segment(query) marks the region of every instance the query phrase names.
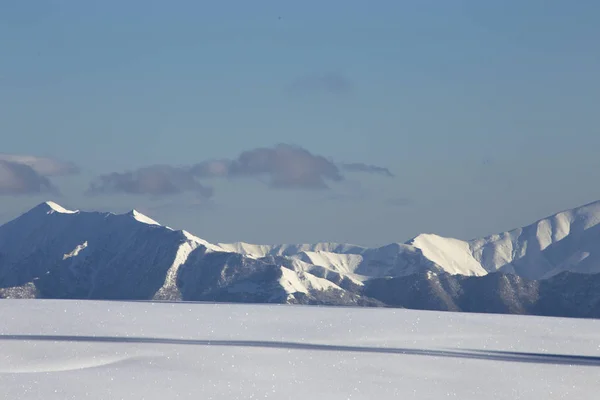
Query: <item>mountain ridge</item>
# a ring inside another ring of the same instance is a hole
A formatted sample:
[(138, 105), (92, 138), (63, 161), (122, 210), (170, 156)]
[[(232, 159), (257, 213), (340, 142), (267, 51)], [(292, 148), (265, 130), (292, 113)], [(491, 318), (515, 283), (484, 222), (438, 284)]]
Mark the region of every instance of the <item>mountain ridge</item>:
[[(512, 312), (542, 312), (531, 304), (545, 298), (539, 290), (551, 293), (551, 302), (556, 300), (557, 285), (584, 284), (574, 278), (561, 279), (564, 273), (596, 275), (600, 272), (600, 254), (595, 245), (600, 239), (600, 202), (594, 202), (544, 218), (524, 227), (468, 241), (422, 233), (403, 243), (397, 242), (374, 248), (342, 243), (255, 245), (243, 242), (213, 244), (184, 230), (174, 230), (135, 210), (123, 214), (70, 210), (48, 200), (0, 227), (0, 297), (21, 297), (266, 302), (341, 305), (400, 306), (445, 307), (449, 310), (470, 309), (478, 296), (495, 305), (490, 308)], [(492, 284), (499, 288), (489, 296), (477, 288)], [(392, 293), (400, 289), (412, 297), (395, 297)], [(517, 298), (532, 299), (530, 303), (515, 303)]]
[[(420, 234), (403, 243), (397, 242), (374, 248), (350, 244), (329, 243), (329, 242), (310, 244), (257, 245), (241, 242), (230, 244), (218, 243), (221, 247), (247, 255), (258, 257), (277, 254), (291, 256), (304, 253), (304, 257), (316, 262), (317, 258), (312, 253), (324, 253), (333, 252), (338, 254), (359, 255), (396, 246), (403, 251), (417, 249), (427, 259), (447, 273), (471, 276), (481, 276), (498, 271), (520, 275), (532, 279), (545, 279), (564, 271), (588, 273), (600, 273), (600, 255), (586, 263), (584, 268), (578, 269), (576, 260), (582, 261), (590, 255), (578, 253), (577, 249), (560, 251), (558, 243), (566, 238), (572, 241), (583, 240), (588, 244), (596, 238), (595, 231), (586, 232), (593, 228), (600, 230), (600, 201), (595, 201), (573, 209), (564, 210), (550, 216), (538, 220), (528, 225), (508, 231), (468, 240), (450, 238), (431, 233)], [(534, 248), (530, 255), (531, 263), (521, 260), (532, 244)], [(536, 253), (536, 249), (542, 252), (550, 247), (550, 260)], [(590, 233), (591, 238), (580, 238), (585, 232)], [(544, 264), (544, 269), (534, 264)], [(573, 232), (575, 239), (568, 238)], [(321, 260), (320, 265), (327, 264)]]

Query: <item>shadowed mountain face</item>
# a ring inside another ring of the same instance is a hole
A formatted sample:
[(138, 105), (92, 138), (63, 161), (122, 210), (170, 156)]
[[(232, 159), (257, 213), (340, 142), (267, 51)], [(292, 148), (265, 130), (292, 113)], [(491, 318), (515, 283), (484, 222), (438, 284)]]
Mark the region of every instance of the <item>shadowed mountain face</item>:
[(480, 277), (468, 277), (444, 274), (439, 275), (421, 274), (397, 278), (371, 280), (366, 286), (364, 294), (379, 300), (389, 306), (431, 310), (535, 315), (591, 318), (600, 318), (600, 274), (588, 275), (565, 272), (546, 280), (531, 281), (512, 274), (495, 273)]
[(534, 281), (528, 281), (517, 276), (499, 273), (494, 273), (481, 277), (468, 277), (460, 276), (425, 274), (414, 275), (410, 277), (379, 280), (372, 280), (367, 286), (365, 292), (366, 296), (372, 296), (392, 306), (398, 306), (419, 309), (497, 313), (526, 314), (531, 313), (534, 303), (539, 299), (539, 283)]
[(174, 231), (135, 211), (125, 214), (70, 211), (48, 201), (0, 227), (0, 298), (113, 299), (313, 304), (360, 306), (386, 306), (434, 310), (588, 317), (600, 317), (600, 263), (596, 262), (596, 247), (600, 226), (600, 205), (596, 203), (558, 214), (524, 228), (468, 242), (431, 235), (420, 235), (405, 244), (395, 243), (378, 248), (367, 248), (345, 244), (321, 243), (310, 245), (259, 246), (244, 243), (228, 244), (211, 244), (185, 231)]

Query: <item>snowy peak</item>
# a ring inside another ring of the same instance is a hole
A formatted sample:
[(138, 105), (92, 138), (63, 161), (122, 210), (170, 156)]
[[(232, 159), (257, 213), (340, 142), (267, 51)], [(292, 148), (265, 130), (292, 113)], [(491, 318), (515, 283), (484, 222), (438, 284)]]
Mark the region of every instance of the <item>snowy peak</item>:
[[(212, 244), (186, 231), (176, 231), (135, 210), (122, 214), (69, 210), (53, 202), (45, 202), (0, 228), (0, 298), (18, 296), (52, 298), (169, 300), (202, 301), (269, 302), (340, 305), (394, 305), (412, 308), (445, 308), (459, 311), (465, 292), (474, 303), (490, 301), (489, 296), (494, 297), (499, 310), (514, 312), (537, 312), (533, 307), (544, 292), (552, 302), (562, 300), (564, 291), (576, 292), (588, 284), (587, 278), (569, 277), (568, 272), (600, 273), (600, 202), (561, 212), (522, 228), (468, 241), (423, 233), (404, 243), (394, 243), (374, 248), (334, 243), (271, 245), (254, 245), (246, 243)], [(594, 291), (595, 281), (590, 277), (590, 291)]]
[[(398, 278), (416, 275), (426, 276), (430, 273), (469, 276), (483, 276), (493, 272), (511, 273), (532, 280), (546, 279), (563, 272), (600, 273), (600, 201), (561, 212), (524, 227), (474, 240), (466, 241), (429, 234), (421, 234), (405, 243), (394, 243), (374, 248), (335, 243), (271, 245), (255, 245), (241, 242), (230, 244), (213, 244), (186, 231), (175, 231), (136, 210), (124, 214), (72, 211), (48, 200), (0, 228), (0, 285), (28, 283), (63, 263), (75, 276), (85, 269), (115, 268), (117, 275), (150, 274), (163, 280), (156, 288), (164, 298), (178, 291), (180, 269), (191, 279), (199, 279), (200, 273), (189, 268), (206, 268), (205, 254), (213, 254), (216, 264), (211, 266), (210, 279), (231, 273), (231, 280), (257, 275), (251, 268), (267, 270), (269, 265), (277, 269), (267, 274), (270, 278), (282, 274), (277, 287), (283, 287), (285, 293), (293, 294), (293, 290), (311, 295), (311, 290), (345, 290), (351, 287), (363, 287), (369, 281), (384, 278)], [(91, 276), (103, 276), (97, 270)]]
[[(81, 212), (78, 210), (70, 210), (52, 201), (46, 201), (36, 206), (29, 211), (25, 213), (34, 215), (41, 214), (76, 214)], [(149, 225), (156, 225), (161, 226), (161, 224), (149, 217), (134, 209), (123, 215), (129, 216), (139, 222)], [(94, 212), (84, 212), (89, 214)]]
[(46, 201), (33, 208), (29, 213), (37, 213), (50, 214), (54, 213), (65, 214), (74, 214), (78, 212), (78, 210), (69, 210), (52, 201)]
[[(317, 292), (345, 292), (339, 286), (323, 277), (313, 275), (309, 269), (283, 267), (285, 262), (277, 263), (250, 257), (234, 252), (229, 252), (186, 231), (176, 231), (164, 226), (136, 210), (123, 214), (71, 211), (47, 201), (12, 221), (0, 227), (0, 295), (21, 292), (23, 288), (36, 289), (23, 291), (50, 298), (63, 298), (196, 300), (227, 299), (251, 299), (255, 301), (298, 302), (319, 301)], [(359, 296), (348, 294), (340, 301), (347, 303), (357, 300)]]
[(465, 241), (442, 237), (431, 234), (421, 234), (407, 243), (421, 250), (426, 258), (441, 266), (444, 271), (453, 274), (481, 276), (491, 272), (505, 272), (536, 280), (549, 278), (561, 272), (600, 273), (600, 250), (596, 247), (600, 240), (600, 200), (569, 210), (563, 211), (537, 221), (527, 226), (477, 239)]
[(470, 240), (469, 245), (473, 255), (488, 272), (499, 271), (516, 274), (529, 279), (544, 279), (566, 271), (584, 273), (600, 273), (600, 250), (596, 247), (600, 240), (600, 200), (541, 219), (528, 226), (478, 239)]
[(149, 217), (141, 213), (134, 209), (127, 214), (134, 218), (136, 221), (149, 225), (155, 225), (160, 226), (162, 225)]
[(335, 273), (341, 273), (353, 278), (361, 280), (386, 276), (405, 276), (425, 270), (448, 273), (452, 275), (481, 276), (497, 271), (519, 275), (529, 279), (545, 279), (562, 272), (600, 273), (600, 250), (597, 245), (600, 241), (600, 200), (574, 209), (560, 212), (524, 227), (482, 238), (465, 241), (432, 234), (421, 234), (403, 244), (393, 243), (377, 248), (369, 248), (347, 244), (324, 243), (293, 245), (254, 245), (246, 243), (220, 244), (223, 249), (255, 258), (281, 256), (325, 268)]
[(453, 275), (457, 274), (471, 276), (471, 275), (478, 276), (486, 275), (488, 272), (483, 267), (478, 260), (473, 257), (468, 242), (463, 241), (451, 238), (447, 238), (433, 234), (421, 234), (406, 243), (420, 250), (425, 257), (441, 267), (444, 271)]
[(210, 251), (222, 252), (226, 252), (226, 250), (217, 245), (215, 245), (211, 243), (192, 234), (185, 230), (183, 230), (179, 232), (181, 233), (181, 234), (186, 240), (197, 243), (205, 247)]

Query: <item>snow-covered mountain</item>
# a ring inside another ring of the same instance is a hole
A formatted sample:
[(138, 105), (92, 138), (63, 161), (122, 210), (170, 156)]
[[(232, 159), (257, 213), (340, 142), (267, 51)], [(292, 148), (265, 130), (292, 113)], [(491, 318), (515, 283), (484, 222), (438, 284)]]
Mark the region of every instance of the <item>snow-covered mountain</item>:
[(293, 269), (293, 265), (285, 266), (226, 251), (219, 246), (211, 244), (185, 231), (176, 231), (164, 226), (136, 211), (118, 215), (110, 213), (70, 211), (52, 202), (45, 202), (0, 228), (0, 295), (32, 297), (108, 299), (156, 299), (273, 302), (319, 302), (318, 296), (328, 296), (328, 303), (338, 298), (345, 302), (363, 302), (355, 294), (348, 293), (333, 282), (310, 273), (309, 269)]
[[(82, 298), (87, 299), (143, 299), (228, 301), (380, 306), (384, 305), (469, 311), (481, 309), (476, 300), (486, 298), (483, 309), (494, 312), (542, 313), (561, 291), (573, 290), (574, 281), (595, 294), (596, 276), (583, 282), (569, 273), (595, 274), (600, 272), (600, 254), (595, 245), (599, 240), (600, 202), (562, 212), (525, 227), (479, 239), (465, 241), (424, 233), (404, 243), (393, 243), (376, 249), (346, 244), (325, 243), (292, 245), (212, 244), (185, 231), (175, 231), (136, 211), (120, 214), (68, 210), (52, 202), (45, 202), (0, 228), (0, 297)], [(565, 304), (563, 313), (590, 316), (600, 312), (594, 301), (587, 312), (571, 310), (580, 303)]]
[(577, 208), (561, 212), (522, 228), (468, 241), (443, 237), (433, 234), (421, 234), (403, 244), (395, 243), (378, 248), (368, 248), (345, 244), (328, 243), (266, 246), (243, 243), (219, 244), (221, 248), (256, 258), (271, 256), (286, 256), (337, 271), (365, 278), (392, 276), (404, 276), (425, 270), (443, 272), (453, 275), (482, 276), (492, 272), (501, 272), (514, 274), (530, 279), (545, 279), (566, 271), (591, 274), (600, 273), (600, 220), (600, 201)]

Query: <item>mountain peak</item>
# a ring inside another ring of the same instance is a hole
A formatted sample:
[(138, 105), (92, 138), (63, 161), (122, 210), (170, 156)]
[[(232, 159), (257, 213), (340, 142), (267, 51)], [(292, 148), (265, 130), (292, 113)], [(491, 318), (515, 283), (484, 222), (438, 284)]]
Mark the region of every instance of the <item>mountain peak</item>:
[(150, 225), (156, 225), (160, 226), (160, 224), (154, 220), (147, 216), (134, 209), (128, 213), (133, 217), (133, 218), (139, 222)]
[(69, 210), (52, 201), (45, 201), (37, 206), (32, 210), (40, 210), (47, 214), (57, 213), (66, 214), (73, 214), (79, 212), (76, 210)]

